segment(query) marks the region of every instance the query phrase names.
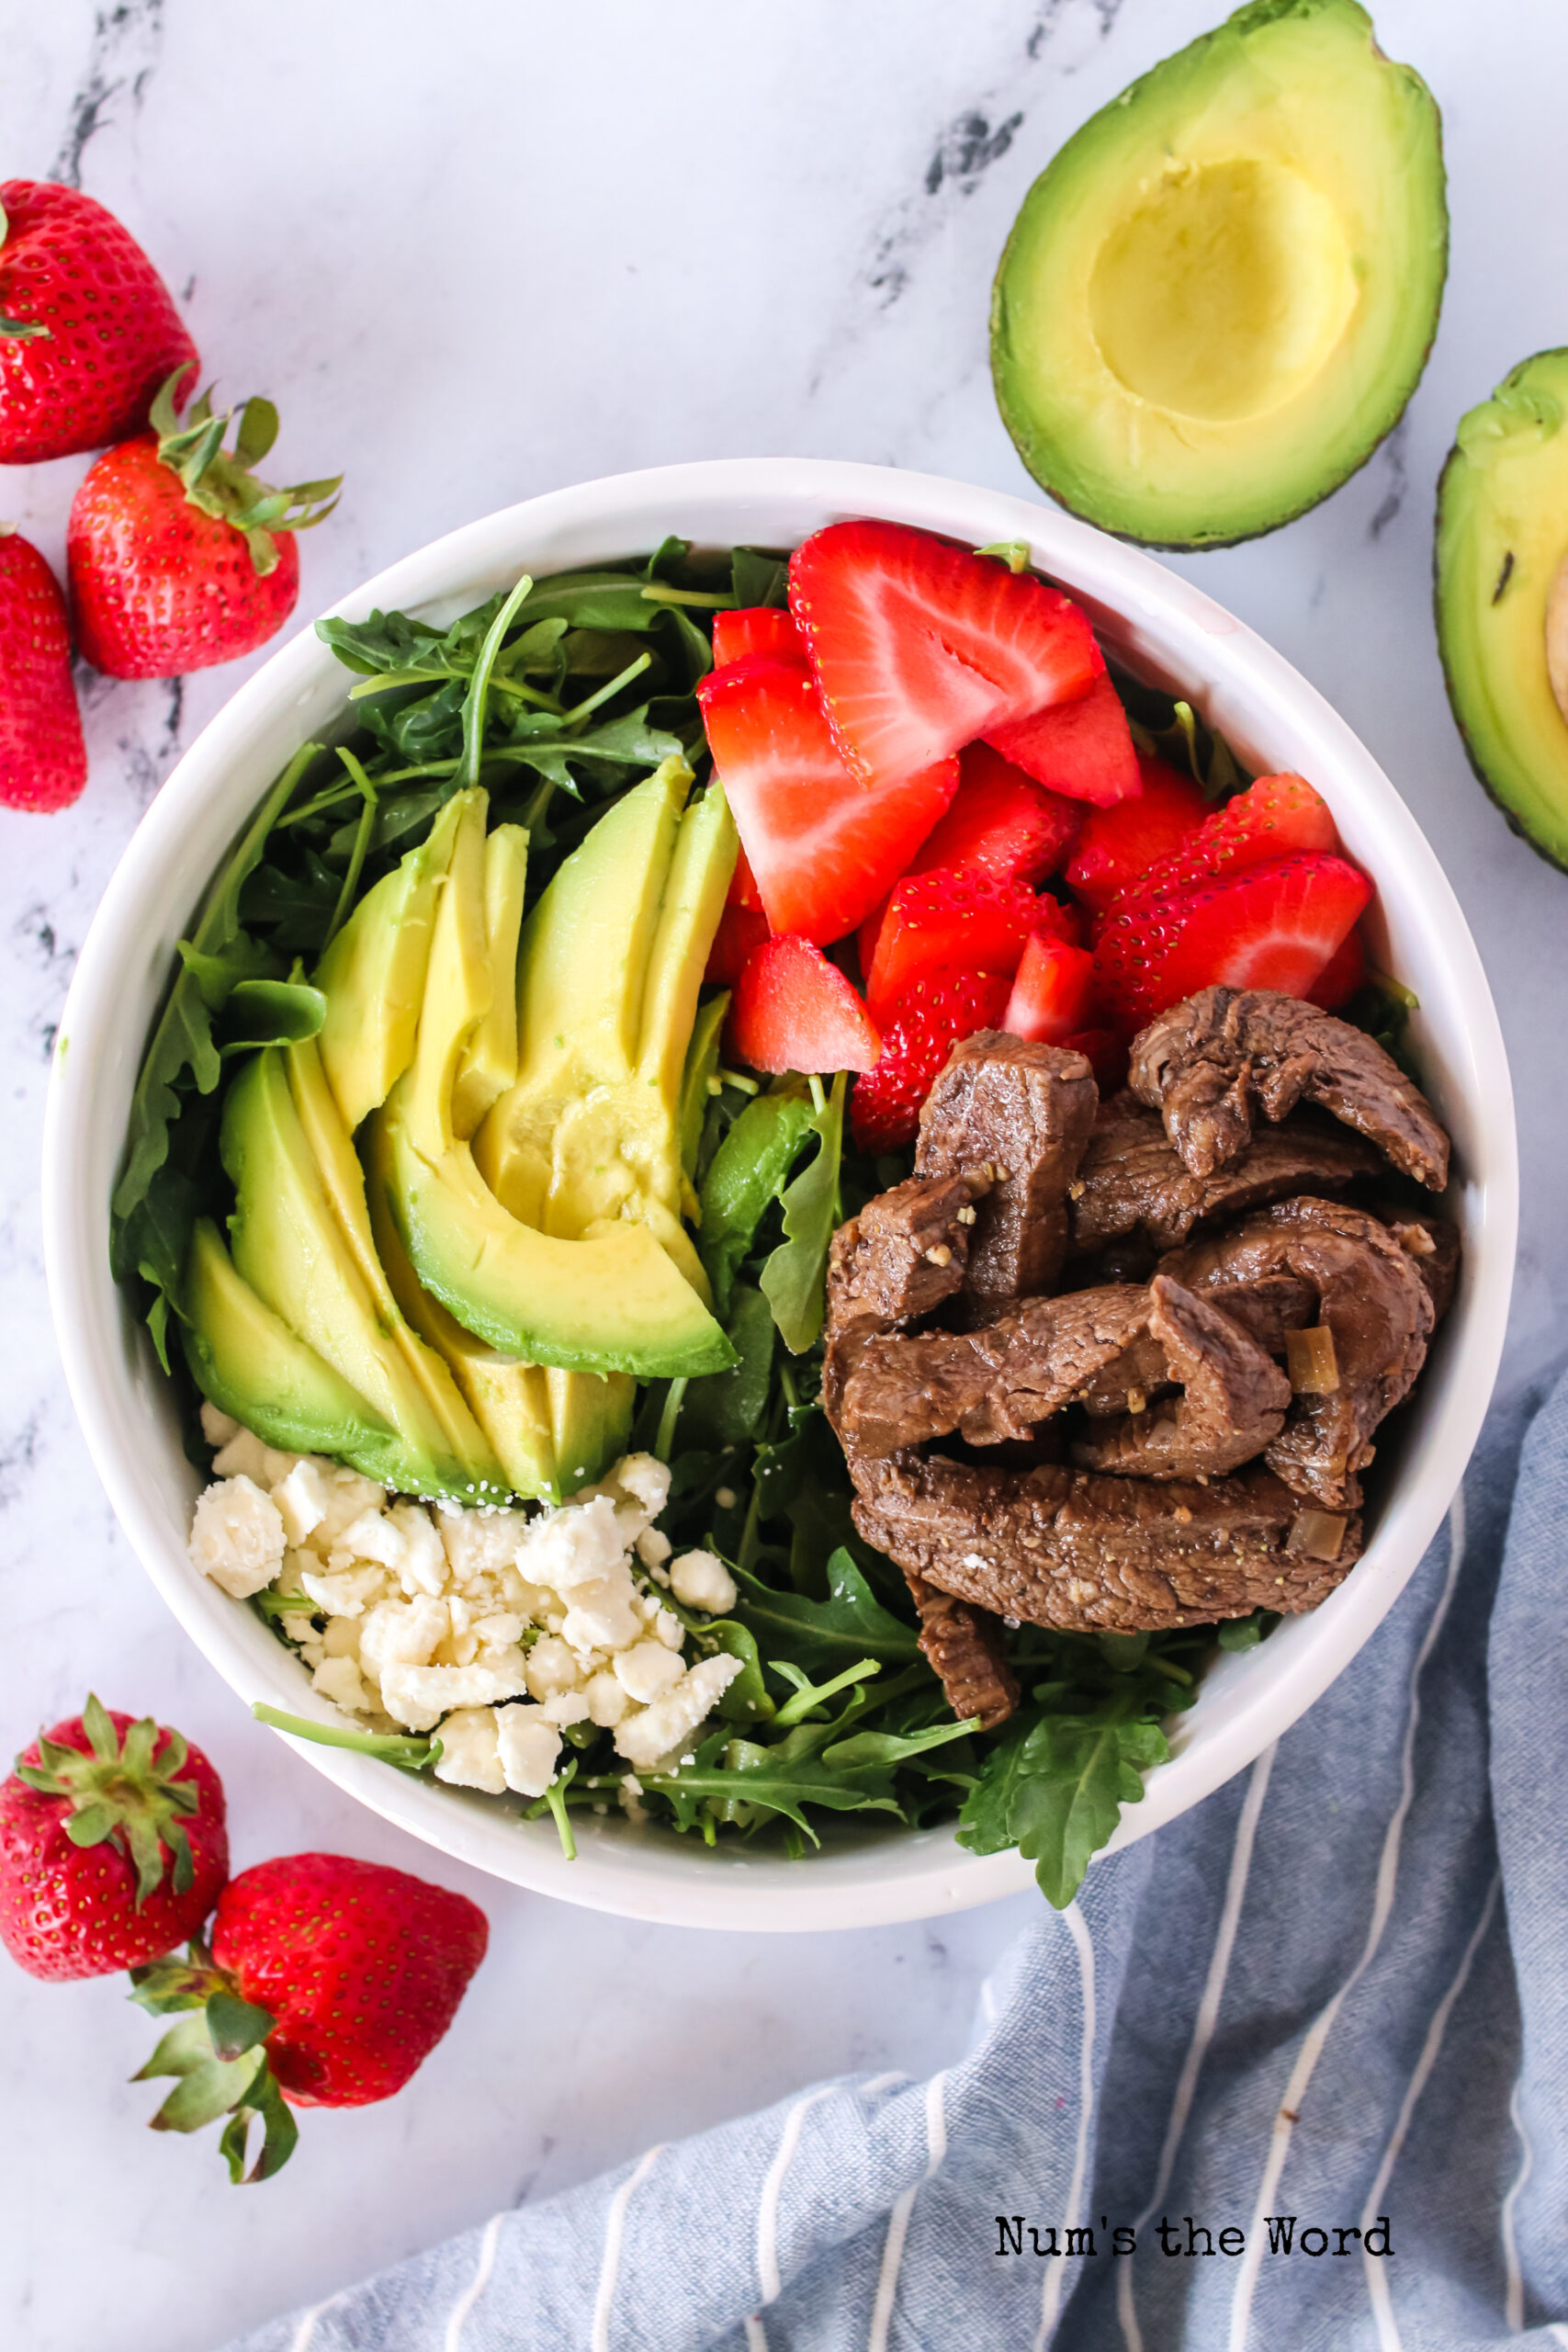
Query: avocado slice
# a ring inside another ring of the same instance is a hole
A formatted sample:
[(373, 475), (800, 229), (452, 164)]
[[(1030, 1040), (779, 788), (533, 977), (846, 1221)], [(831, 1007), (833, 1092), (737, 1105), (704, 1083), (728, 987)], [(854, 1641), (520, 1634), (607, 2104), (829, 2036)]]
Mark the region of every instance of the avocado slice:
[(1568, 868), (1568, 718), (1554, 694), (1548, 652), (1549, 618), (1563, 595), (1560, 579), (1568, 547), (1568, 348), (1540, 352), (1513, 369), (1492, 396), (1462, 418), (1439, 482), (1436, 552), (1436, 614), (1439, 646), (1450, 702), (1474, 770), (1513, 826), (1548, 860)]
[(367, 893), (325, 950), (314, 977), (328, 1003), (319, 1040), (327, 1077), (345, 1125), (352, 1136), (369, 1111), (380, 1104), (412, 1057), (437, 898), (462, 813), (460, 796), (441, 810), (424, 841)]
[(682, 1164), (682, 1083), (703, 977), (738, 853), (738, 837), (723, 795), (716, 786), (682, 810), (692, 773), (672, 758), (601, 820), (546, 889), (525, 932), (519, 974), (520, 1035), (518, 1080), (496, 1103), (474, 1138), (475, 1161), (499, 1199), (521, 1220), (567, 1238), (599, 1231), (610, 1221), (646, 1223), (705, 1304), (706, 1278), (681, 1218), (696, 1214), (695, 1197)]
[(211, 1402), (279, 1450), (331, 1454), (384, 1483), (397, 1465), (400, 1449), (396, 1433), (339, 1374), (280, 1319), (237, 1272), (215, 1223), (203, 1217), (194, 1227), (184, 1272), (181, 1331), (187, 1363), (199, 1389)]
[(469, 1138), (496, 1099), (515, 1082), (517, 1072), (517, 966), (525, 884), (528, 836), (525, 828), (505, 823), (491, 831), (484, 842), (483, 920), (491, 977), (491, 1003), (464, 1053), (454, 1094), (453, 1119), (456, 1135)]
[(1438, 109), (1418, 74), (1382, 55), (1368, 14), (1352, 0), (1257, 0), (1134, 84), (1073, 135), (1030, 189), (1001, 256), (992, 301), (992, 367), (999, 411), (1028, 469), (1066, 507), (1107, 529), (1151, 545), (1180, 548), (1231, 544), (1275, 527), (1319, 502), (1360, 467), (1399, 418), (1420, 377), (1437, 324), (1447, 263), (1447, 215)]
[(491, 1006), (492, 971), (487, 945), (484, 889), (487, 795), (476, 786), (456, 796), (457, 826), (432, 933), (413, 1059), (408, 1077), (409, 1111), (418, 1132), (432, 1138), (433, 1148), (448, 1148), (456, 1137), (453, 1114), (454, 1095), (465, 1054)]
[(245, 1064), (229, 1088), (220, 1127), (220, 1157), (238, 1197), (230, 1223), (233, 1262), (237, 1272), (282, 1322), (327, 1363), (396, 1433), (396, 1453), (386, 1479), (407, 1493), (447, 1493), (470, 1501), (507, 1492), (498, 1466), (486, 1476), (454, 1449), (443, 1423), (388, 1323), (333, 1212), (290, 1091), (283, 1050), (268, 1047)]
[(531, 1362), (596, 1372), (624, 1372), (643, 1379), (721, 1370), (735, 1359), (724, 1333), (645, 1224), (615, 1220), (593, 1237), (572, 1241), (541, 1232), (512, 1216), (485, 1184), (466, 1143), (431, 1153), (428, 1139), (412, 1132), (405, 1077), (390, 1096), (384, 1116), (389, 1148), (389, 1190), (401, 1238), (423, 1285), (469, 1330), (505, 1352)]

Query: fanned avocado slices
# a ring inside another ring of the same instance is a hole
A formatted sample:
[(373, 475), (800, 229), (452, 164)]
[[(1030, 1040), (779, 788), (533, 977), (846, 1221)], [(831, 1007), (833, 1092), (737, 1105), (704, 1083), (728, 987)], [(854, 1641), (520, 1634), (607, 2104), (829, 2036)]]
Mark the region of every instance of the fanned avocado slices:
[(1568, 348), (1537, 353), (1516, 367), (1493, 395), (1461, 418), (1438, 488), (1435, 597), (1438, 640), (1450, 702), (1474, 769), (1512, 825), (1548, 860), (1568, 868)]
[(1133, 85), (1072, 136), (1029, 191), (1000, 260), (992, 306), (992, 368), (1000, 413), (1030, 472), (1066, 507), (1111, 531), (1150, 545), (1180, 548), (1227, 545), (1274, 528), (1319, 502), (1360, 467), (1400, 416), (1420, 377), (1437, 324), (1448, 255), (1445, 182), (1438, 107), (1416, 73), (1382, 56), (1367, 13), (1351, 0), (1257, 0)]

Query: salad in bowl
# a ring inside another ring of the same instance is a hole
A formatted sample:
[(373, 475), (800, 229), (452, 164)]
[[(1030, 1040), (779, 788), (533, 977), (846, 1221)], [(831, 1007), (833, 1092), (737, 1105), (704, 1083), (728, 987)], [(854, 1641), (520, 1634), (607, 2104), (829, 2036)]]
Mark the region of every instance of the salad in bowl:
[[(1478, 1430), (1506, 1314), (1517, 1186), (1506, 1067), (1481, 968), (1441, 868), (1376, 763), (1290, 666), (1182, 579), (1069, 518), (977, 489), (860, 466), (721, 461), (577, 486), (485, 519), (402, 561), (266, 662), (187, 752), (130, 844), (85, 944), (55, 1054), (44, 1149), (45, 1244), (61, 1352), (95, 1460), (135, 1550), (203, 1652), (300, 1755), (387, 1817), (480, 1868), (593, 1906), (690, 1924), (797, 1928), (918, 1917), (1040, 1882), (1060, 1902), (1097, 1847), (1146, 1834), (1257, 1756), (1364, 1643), (1423, 1552)], [(1375, 1368), (1336, 1257), (1400, 1342)]]

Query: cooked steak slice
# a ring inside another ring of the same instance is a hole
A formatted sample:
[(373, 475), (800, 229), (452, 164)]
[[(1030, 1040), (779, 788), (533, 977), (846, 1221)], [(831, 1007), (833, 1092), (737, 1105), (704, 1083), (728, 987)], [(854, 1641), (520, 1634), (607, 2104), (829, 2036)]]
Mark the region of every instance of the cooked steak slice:
[[(1313, 1325), (1317, 1319), (1317, 1297), (1313, 1286), (1287, 1273), (1227, 1287), (1223, 1304), (1225, 1316), (1268, 1355), (1281, 1360), (1286, 1352), (1286, 1334)], [(1129, 1411), (1129, 1390), (1147, 1402), (1168, 1391), (1173, 1382), (1161, 1342), (1145, 1331), (1134, 1340), (1127, 1351), (1093, 1377), (1076, 1398), (1093, 1418)]]
[(929, 1316), (957, 1292), (964, 1278), (976, 1198), (985, 1193), (984, 1178), (912, 1178), (875, 1198), (835, 1233), (829, 1249), (825, 1310), (824, 1402), (836, 1428), (839, 1394), (862, 1345), (874, 1335), (913, 1323)]
[(1251, 1139), (1254, 1103), (1275, 1124), (1304, 1098), (1369, 1137), (1400, 1170), (1437, 1192), (1447, 1182), (1450, 1141), (1424, 1096), (1372, 1037), (1302, 1000), (1272, 990), (1240, 990), (1219, 984), (1202, 990), (1157, 1018), (1133, 1043), (1129, 1080), (1133, 1093), (1162, 1113), (1167, 1134), (1190, 1173), (1202, 1180), (1240, 1158)]
[(1450, 1220), (1430, 1213), (1411, 1214), (1396, 1207), (1377, 1204), (1378, 1214), (1416, 1262), (1432, 1301), (1435, 1318), (1440, 1323), (1453, 1299), (1461, 1255), (1460, 1228)]
[(1260, 1453), (1280, 1435), (1292, 1397), (1290, 1383), (1279, 1367), (1227, 1314), (1162, 1274), (1149, 1285), (1148, 1334), (1163, 1347), (1169, 1379), (1180, 1385), (1181, 1396), (1100, 1422), (1071, 1446), (1074, 1463), (1090, 1471), (1163, 1480), (1224, 1475)]
[(993, 1613), (941, 1590), (917, 1573), (906, 1569), (906, 1577), (920, 1622), (919, 1646), (941, 1680), (953, 1713), (962, 1720), (977, 1715), (982, 1729), (993, 1729), (1010, 1716), (1018, 1703), (1020, 1686), (1001, 1650), (1001, 1626)]
[(1423, 1363), (1435, 1318), (1433, 1300), (1419, 1271), (1421, 1262), (1391, 1229), (1367, 1211), (1306, 1197), (1273, 1204), (1226, 1235), (1191, 1244), (1162, 1260), (1161, 1272), (1224, 1304), (1226, 1288), (1283, 1272), (1311, 1285), (1317, 1298), (1317, 1320), (1332, 1339), (1332, 1386), (1295, 1396), (1283, 1430), (1267, 1450), (1269, 1465), (1295, 1491), (1332, 1510), (1351, 1510), (1359, 1501), (1358, 1472), (1372, 1457), (1371, 1434), (1385, 1415), (1405, 1396)]
[(1168, 1138), (1158, 1114), (1124, 1091), (1101, 1106), (1068, 1199), (1074, 1252), (1098, 1251), (1131, 1234), (1141, 1234), (1160, 1251), (1178, 1247), (1199, 1225), (1227, 1218), (1303, 1189), (1319, 1195), (1336, 1192), (1359, 1176), (1376, 1172), (1382, 1162), (1372, 1147), (1325, 1120), (1301, 1114), (1284, 1125), (1256, 1132), (1240, 1158), (1205, 1177), (1194, 1176)]
[(1103, 1366), (1122, 1355), (1148, 1321), (1150, 1299), (1145, 1286), (1117, 1286), (1029, 1302), (1016, 1314), (975, 1330), (870, 1338), (863, 1344), (838, 1399), (834, 1425), (847, 1453), (882, 1455), (956, 1431), (973, 1444), (1023, 1438), (1077, 1394)]
[(957, 1596), (1010, 1617), (1066, 1630), (1137, 1632), (1246, 1615), (1259, 1606), (1292, 1614), (1314, 1607), (1342, 1579), (1360, 1552), (1360, 1520), (1303, 1509), (1280, 1480), (1260, 1465), (1206, 1485), (1097, 1476), (1052, 1466), (1020, 1473), (932, 1457), (902, 1456), (856, 1464), (855, 1523), (864, 1538), (903, 1566)]
[(1066, 1191), (1076, 1173), (1093, 1123), (1098, 1096), (1089, 1063), (1077, 1052), (1023, 1042), (1002, 1033), (983, 1030), (954, 1046), (921, 1111), (916, 1165), (919, 1175), (933, 1176), (994, 1170), (994, 1184), (977, 1208), (964, 1292), (965, 1319), (976, 1324), (1010, 1311), (1014, 1301), (1054, 1288), (1067, 1246)]

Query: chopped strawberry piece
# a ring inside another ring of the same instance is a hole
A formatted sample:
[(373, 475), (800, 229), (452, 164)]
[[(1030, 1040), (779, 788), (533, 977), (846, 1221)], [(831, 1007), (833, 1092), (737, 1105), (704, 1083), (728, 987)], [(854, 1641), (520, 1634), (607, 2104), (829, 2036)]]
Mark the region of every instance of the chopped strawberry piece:
[(739, 847), (728, 895), (728, 904), (760, 910), (762, 902), (756, 880), (744, 849)]
[(728, 1050), (751, 1068), (771, 1072), (869, 1071), (881, 1051), (878, 1031), (852, 984), (811, 943), (794, 935), (770, 939), (750, 955), (737, 982), (726, 1030)]
[(1110, 675), (1102, 672), (1076, 700), (1064, 701), (1008, 724), (985, 729), (986, 738), (998, 752), (1050, 790), (1095, 806), (1108, 807), (1136, 797), (1141, 789), (1138, 763), (1124, 709)]
[(881, 1021), (882, 1053), (874, 1070), (857, 1080), (851, 1096), (852, 1126), (856, 1143), (863, 1150), (877, 1152), (899, 1149), (914, 1139), (922, 1104), (953, 1045), (980, 1029), (998, 1027), (1010, 988), (1007, 978), (968, 970), (937, 972), (922, 978), (892, 1004)]
[(890, 888), (953, 796), (958, 763), (951, 759), (882, 786), (853, 778), (838, 754), (810, 673), (771, 656), (754, 655), (709, 674), (697, 688), (708, 739), (772, 931), (824, 944), (845, 936)]
[(1100, 914), (1159, 861), (1170, 855), (1210, 813), (1199, 785), (1159, 758), (1139, 754), (1138, 764), (1143, 788), (1139, 795), (1108, 808), (1091, 809), (1085, 817), (1063, 875), (1071, 888), (1096, 914)]
[(1036, 898), (1032, 933), (1076, 946), (1084, 944), (1084, 927), (1081, 910), (1072, 904), (1064, 902), (1046, 892)]
[(1327, 1012), (1337, 1012), (1366, 983), (1369, 968), (1359, 929), (1351, 930), (1310, 989), (1303, 992), (1310, 1001)]
[(713, 942), (704, 976), (705, 981), (729, 986), (736, 981), (749, 958), (770, 936), (766, 916), (759, 910), (731, 902), (726, 906)]
[(1329, 963), (1371, 898), (1371, 883), (1345, 859), (1335, 855), (1306, 854), (1282, 858), (1188, 888), (1152, 893), (1136, 899), (1108, 919), (1094, 956), (1100, 1002), (1113, 1020), (1131, 1032), (1203, 986), (1218, 983), (1304, 994)]
[(1090, 1063), (1099, 1091), (1102, 1099), (1108, 1099), (1125, 1086), (1128, 1073), (1128, 1048), (1125, 1041), (1109, 1029), (1094, 1028), (1073, 1035), (1059, 1041), (1064, 1049), (1080, 1051)]
[(1299, 775), (1287, 773), (1260, 778), (1211, 813), (1134, 886), (1130, 897), (1188, 888), (1298, 853), (1337, 852), (1339, 846), (1332, 814), (1320, 795)]
[(1086, 691), (1103, 664), (1087, 618), (1069, 600), (1032, 575), (918, 529), (879, 520), (833, 524), (804, 541), (791, 559), (789, 594), (836, 740), (854, 774), (868, 781), (887, 782), (920, 773), (993, 729)]
[(965, 969), (1011, 977), (1039, 914), (1041, 903), (1025, 885), (998, 881), (985, 875), (960, 876), (942, 871), (907, 877), (893, 890), (866, 978), (868, 1001), (876, 1009), (900, 999), (917, 979), (943, 969)]
[(1028, 1042), (1060, 1044), (1092, 1023), (1094, 1010), (1094, 959), (1090, 951), (1036, 932), (1026, 942), (1001, 1025), (1007, 1032)]
[(713, 630), (713, 657), (716, 669), (758, 653), (801, 662), (806, 661), (806, 648), (795, 622), (787, 611), (777, 607), (763, 606), (718, 611), (715, 616)]

